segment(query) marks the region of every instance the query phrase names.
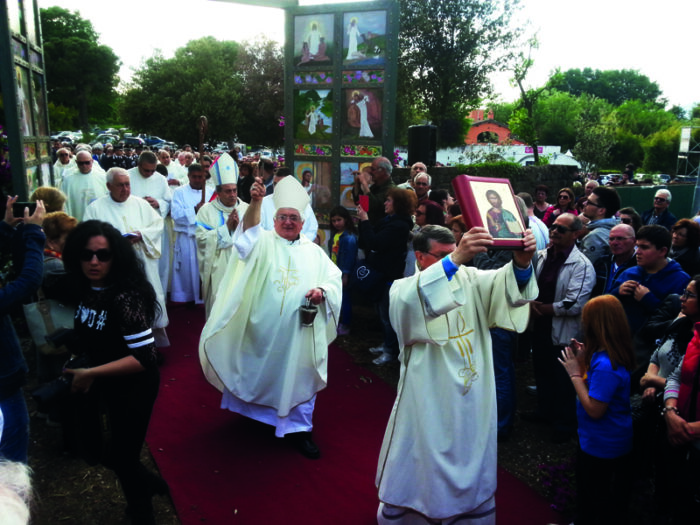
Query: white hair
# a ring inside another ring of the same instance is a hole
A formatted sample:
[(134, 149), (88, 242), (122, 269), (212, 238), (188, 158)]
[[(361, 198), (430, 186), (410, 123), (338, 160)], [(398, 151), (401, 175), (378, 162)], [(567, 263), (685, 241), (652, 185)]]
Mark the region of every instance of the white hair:
[(22, 463), (0, 460), (0, 513), (3, 525), (25, 525), (29, 523), (30, 513), (29, 507), (32, 497), (30, 470), (28, 466)]
[(428, 182), (428, 186), (431, 186), (432, 184), (432, 179), (430, 175), (426, 172), (420, 172), (422, 173), (417, 173), (414, 179), (414, 184), (416, 180), (421, 177), (426, 177)]
[(660, 189), (655, 193), (655, 197), (664, 196), (662, 197), (666, 198), (667, 202), (670, 203), (672, 199), (672, 196), (670, 191), (666, 189)]
[(124, 175), (129, 177), (129, 173), (126, 169), (119, 167), (112, 167), (107, 171), (105, 176), (107, 183), (112, 183), (115, 175)]

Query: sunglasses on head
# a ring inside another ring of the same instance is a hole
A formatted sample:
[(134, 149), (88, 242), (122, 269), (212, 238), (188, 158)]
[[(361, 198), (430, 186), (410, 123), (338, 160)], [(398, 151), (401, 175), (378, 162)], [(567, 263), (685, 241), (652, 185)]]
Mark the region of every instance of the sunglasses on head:
[(86, 262), (92, 261), (93, 257), (97, 257), (98, 261), (103, 262), (109, 262), (112, 258), (112, 252), (107, 249), (100, 249), (96, 251), (85, 249), (80, 253), (80, 260)]

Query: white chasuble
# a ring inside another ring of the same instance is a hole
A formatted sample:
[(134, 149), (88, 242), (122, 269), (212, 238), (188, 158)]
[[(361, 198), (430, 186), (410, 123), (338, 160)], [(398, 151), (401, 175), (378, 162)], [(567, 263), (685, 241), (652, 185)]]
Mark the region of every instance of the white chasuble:
[[(342, 293), (341, 273), (321, 248), (302, 235), (298, 241), (289, 242), (272, 231), (265, 231), (259, 225), (243, 232), (240, 225), (233, 239), (239, 257), (233, 257), (227, 269), (210, 316), (203, 330), (199, 348), (201, 364), (208, 381), (222, 391), (227, 390), (243, 402), (275, 408), (279, 417), (286, 417), (294, 407), (311, 400), (315, 394), (326, 386), (328, 345), (335, 338)], [(318, 313), (311, 327), (301, 326), (299, 309), (305, 302), (306, 293), (317, 286), (325, 290), (325, 300), (318, 307)]]
[(390, 416), (380, 454), (376, 479), (380, 502), (413, 509), (430, 518), (443, 519), (474, 510), (494, 495), (496, 488), (497, 410), (490, 328), (494, 326), (521, 333), (527, 326), (529, 311), (527, 302), (537, 297), (537, 285), (533, 276), (521, 292), (516, 282), (511, 262), (499, 270), (482, 271), (462, 266), (449, 282), (440, 262), (410, 277), (395, 281), (390, 291), (390, 320), (399, 338), (401, 368), (396, 400)]
[(236, 210), (241, 221), (249, 204), (239, 199), (234, 207), (226, 207), (217, 199), (202, 206), (196, 216), (197, 259), (202, 285), (202, 295), (204, 300), (207, 317), (211, 311), (220, 284), (233, 252), (233, 240), (232, 233), (228, 231), (227, 221), (233, 210)]
[(161, 237), (163, 233), (163, 221), (157, 211), (152, 208), (148, 202), (138, 197), (131, 196), (124, 202), (115, 202), (109, 194), (92, 203), (85, 212), (85, 220), (93, 219), (108, 222), (123, 234), (139, 231), (143, 240), (132, 245), (138, 257), (143, 263), (147, 279), (153, 285), (160, 308), (160, 312), (154, 323), (153, 328), (164, 328), (169, 324), (165, 302), (165, 294), (162, 288), (159, 271), (159, 259), (161, 255)]

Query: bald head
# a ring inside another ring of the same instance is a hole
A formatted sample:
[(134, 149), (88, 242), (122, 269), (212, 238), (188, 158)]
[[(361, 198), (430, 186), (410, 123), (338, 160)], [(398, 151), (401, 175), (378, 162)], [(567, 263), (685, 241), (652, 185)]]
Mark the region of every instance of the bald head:
[(81, 174), (86, 174), (90, 173), (92, 169), (93, 159), (91, 155), (88, 151), (83, 150), (78, 152), (76, 156), (76, 163)]
[(610, 230), (609, 237), (609, 241), (610, 249), (617, 263), (623, 262), (630, 258), (634, 252), (636, 241), (634, 228), (627, 224), (620, 224), (615, 226)]

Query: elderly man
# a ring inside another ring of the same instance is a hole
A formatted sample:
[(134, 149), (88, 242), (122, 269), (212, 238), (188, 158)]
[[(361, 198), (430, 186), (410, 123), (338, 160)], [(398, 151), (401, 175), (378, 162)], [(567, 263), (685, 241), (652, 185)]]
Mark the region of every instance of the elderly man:
[(83, 216), (87, 207), (91, 202), (107, 193), (105, 182), (105, 175), (101, 172), (97, 172), (93, 170), (94, 161), (91, 155), (88, 151), (80, 151), (76, 156), (76, 160), (77, 170), (69, 172), (59, 185), (59, 189), (66, 195), (65, 211), (79, 221), (83, 221)]
[(615, 216), (620, 207), (620, 197), (615, 189), (598, 185), (590, 192), (583, 209), (583, 215), (590, 221), (586, 227), (588, 232), (581, 242), (579, 248), (583, 254), (587, 256), (594, 265), (600, 257), (607, 257), (610, 253), (610, 248), (608, 242), (608, 235), (610, 231), (617, 223)]
[[(274, 229), (275, 206), (274, 193), (266, 195), (262, 202), (261, 209), (261, 219), (260, 224), (263, 229), (270, 230)], [(302, 234), (314, 243), (317, 235), (318, 223), (310, 202), (303, 211), (303, 221)], [(278, 169), (273, 178), (273, 190), (282, 179), (291, 175), (291, 170), (285, 166)]]
[(590, 297), (595, 283), (595, 273), (591, 262), (575, 246), (577, 238), (581, 235), (583, 228), (581, 220), (573, 214), (565, 213), (558, 216), (550, 229), (550, 247), (536, 253), (534, 263), (539, 289), (537, 300), (531, 304), (531, 313), (533, 320), (533, 360), (537, 392), (537, 410), (533, 413), (522, 414), (523, 419), (535, 422), (551, 422), (553, 426), (551, 438), (552, 443), (563, 443), (574, 437), (577, 425), (576, 418), (575, 392), (568, 374), (558, 361), (562, 350), (574, 337), (580, 340), (581, 336), (580, 318), (583, 307)]
[(206, 187), (205, 172), (199, 164), (193, 162), (188, 169), (189, 184), (176, 189), (173, 195), (171, 214), (176, 235), (171, 286), (171, 301), (185, 303), (204, 304), (200, 292), (200, 279), (197, 258), (196, 225), (196, 216), (201, 207), (210, 200), (213, 194), (213, 190)]
[(405, 182), (396, 186), (402, 189), (413, 189), (414, 180), (417, 174), (422, 173), (427, 173), (427, 168), (425, 164), (421, 162), (416, 162), (411, 166), (408, 180)]
[(451, 231), (441, 226), (427, 226), (416, 235), (413, 242), (419, 273), (395, 282), (391, 289), (390, 316), (399, 338), (401, 369), (397, 396), (386, 431), (379, 458), (376, 480), (380, 502), (377, 519), (379, 524), (460, 523), (494, 524), (496, 480), (496, 393), (489, 327), (497, 326), (514, 331), (525, 330), (529, 316), (527, 302), (537, 296), (537, 288), (530, 263), (535, 250), (535, 239), (529, 230), (524, 239), (524, 249), (513, 252), (513, 260), (498, 270), (482, 271), (464, 265), (477, 254), (485, 252), (494, 243), (486, 228), (473, 228), (463, 236), (457, 248)]
[(635, 255), (636, 251), (636, 241), (635, 232), (631, 225), (624, 224), (620, 224), (615, 226), (610, 230), (608, 239), (611, 255), (598, 258), (594, 266), (596, 274), (596, 284), (591, 297), (594, 297), (609, 293), (613, 286), (614, 282), (621, 273), (637, 264)]
[[(274, 194), (276, 211), (274, 232), (260, 228), (260, 208), (266, 188), (258, 177), (251, 190), (251, 203), (234, 237), (234, 245), (239, 255), (229, 265), (215, 303), (200, 340), (200, 360), (207, 379), (223, 393), (222, 407), (273, 426), (277, 437), (287, 436), (304, 456), (315, 459), (321, 455), (311, 436), (313, 411), (317, 392), (326, 387), (328, 345), (335, 337), (335, 320), (339, 315), (342, 291), (341, 273), (321, 248), (302, 235), (302, 213), (309, 202), (308, 194), (294, 177), (286, 177), (278, 183)], [(318, 315), (302, 324), (300, 307), (306, 303), (317, 305)]]
[(369, 199), (369, 207), (368, 214), (370, 223), (374, 225), (380, 221), (385, 215), (384, 204), (389, 189), (396, 186), (391, 178), (392, 166), (391, 162), (385, 157), (378, 157), (373, 160), (371, 165), (370, 174), (364, 170), (356, 176), (353, 191), (353, 196), (355, 203), (359, 203), (359, 197), (362, 195), (367, 195)]
[(131, 195), (130, 176), (123, 168), (113, 167), (106, 173), (106, 186), (109, 193), (89, 205), (85, 213), (84, 220), (100, 220), (110, 223), (126, 237), (143, 263), (147, 278), (154, 288), (160, 308), (160, 312), (154, 323), (153, 331), (157, 346), (168, 346), (169, 342), (165, 331), (168, 321), (164, 295), (159, 274), (159, 259), (161, 255), (161, 237), (163, 233), (163, 218), (145, 200)]
[(57, 159), (53, 167), (55, 180), (58, 185), (66, 174), (71, 171), (76, 167), (75, 158), (71, 156), (71, 151), (67, 148), (64, 147), (57, 150), (56, 155), (57, 155)]
[(232, 236), (249, 205), (238, 198), (237, 189), (238, 168), (234, 159), (225, 153), (217, 161), (213, 170), (213, 178), (216, 183), (217, 198), (201, 207), (196, 216), (197, 259), (202, 283), (202, 295), (205, 302), (205, 308), (207, 319), (211, 311), (218, 290), (232, 254), (233, 240)]
[(168, 172), (167, 182), (169, 186), (179, 186), (186, 183), (187, 176), (186, 175), (186, 170), (182, 168), (179, 164), (171, 161), (171, 157), (169, 151), (162, 149), (158, 151), (158, 162), (166, 168)]
[(677, 218), (668, 210), (671, 202), (672, 196), (670, 191), (665, 189), (659, 189), (655, 194), (653, 206), (652, 208), (643, 212), (641, 216), (643, 225), (658, 224), (670, 231), (673, 225), (677, 222)]
[(599, 187), (598, 181), (594, 180), (589, 180), (584, 187), (584, 194), (579, 197), (576, 201), (576, 206), (584, 207), (589, 196), (595, 188)]
[(414, 187), (419, 204), (425, 201), (429, 200), (430, 189), (431, 183), (431, 177), (426, 173), (421, 173), (416, 176), (414, 180)]

